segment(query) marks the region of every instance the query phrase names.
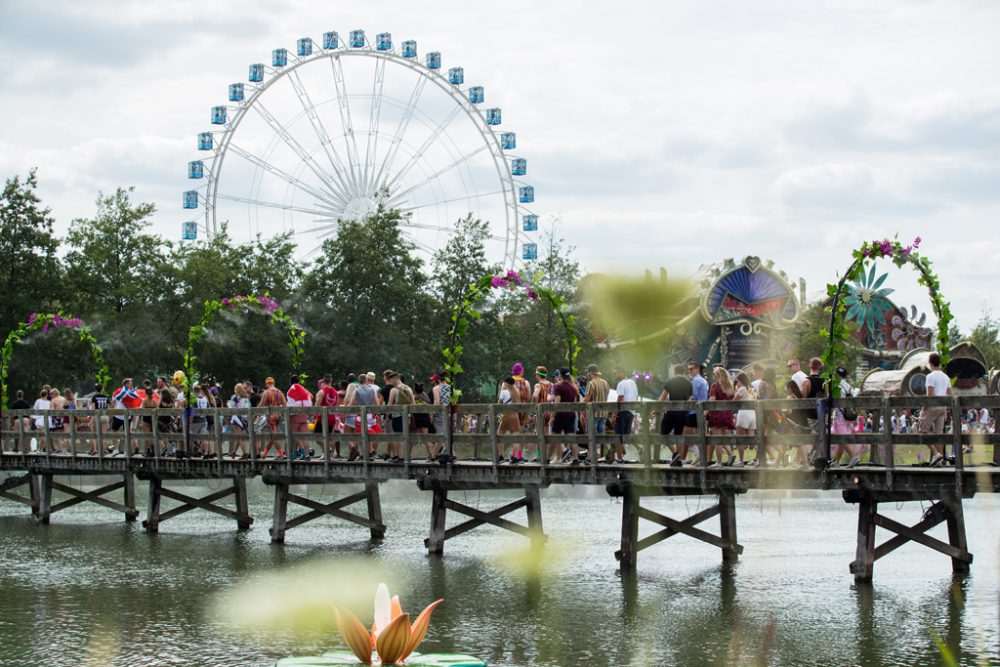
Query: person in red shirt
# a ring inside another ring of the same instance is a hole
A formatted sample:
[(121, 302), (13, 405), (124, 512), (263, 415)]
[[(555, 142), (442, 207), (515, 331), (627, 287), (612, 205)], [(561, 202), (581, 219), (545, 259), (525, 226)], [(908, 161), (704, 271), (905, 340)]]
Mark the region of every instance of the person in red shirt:
[[(327, 373), (321, 381), (315, 399), (315, 406), (332, 408), (340, 404), (340, 393), (333, 383), (332, 375)], [(341, 433), (340, 414), (332, 413), (327, 416), (327, 433)], [(322, 435), (322, 416), (318, 415), (315, 423), (314, 434)], [(334, 458), (341, 459), (340, 444), (338, 439), (332, 443), (334, 451)], [(321, 448), (323, 445), (323, 439), (317, 441)]]

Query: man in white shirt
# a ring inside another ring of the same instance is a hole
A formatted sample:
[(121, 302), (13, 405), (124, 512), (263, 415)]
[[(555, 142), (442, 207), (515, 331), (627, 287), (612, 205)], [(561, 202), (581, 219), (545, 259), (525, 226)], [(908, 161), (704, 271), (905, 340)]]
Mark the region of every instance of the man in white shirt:
[(808, 379), (808, 375), (801, 370), (800, 363), (797, 359), (793, 357), (788, 360), (786, 367), (790, 375), (790, 379), (794, 380), (798, 386), (804, 397), (808, 395), (808, 389), (806, 386)]
[[(631, 435), (634, 413), (630, 410), (623, 410), (619, 409), (615, 423), (615, 433), (620, 437), (616, 447), (616, 458), (614, 462), (618, 464), (624, 463), (623, 459), (624, 451), (624, 439), (626, 435)], [(620, 368), (615, 368), (612, 375), (617, 382), (617, 400), (618, 404), (638, 401), (638, 389), (636, 383), (631, 377), (627, 377)]]
[[(926, 378), (926, 388), (927, 396), (951, 396), (952, 392), (950, 378), (940, 369), (941, 363), (940, 355), (936, 352), (929, 355), (928, 361), (931, 371)], [(920, 415), (919, 426), (920, 433), (929, 434), (943, 434), (948, 410), (947, 406), (922, 407)], [(944, 461), (944, 444), (928, 445), (932, 455), (930, 462), (931, 467), (937, 467), (942, 465)]]

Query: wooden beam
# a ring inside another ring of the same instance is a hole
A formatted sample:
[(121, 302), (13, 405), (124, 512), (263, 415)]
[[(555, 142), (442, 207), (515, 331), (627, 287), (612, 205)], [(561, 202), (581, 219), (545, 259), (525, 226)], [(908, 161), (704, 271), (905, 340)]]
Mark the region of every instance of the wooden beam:
[(485, 523), (509, 530), (522, 535), (531, 537), (528, 528), (502, 518), (501, 517), (527, 505), (527, 498), (521, 498), (500, 508), (487, 512), (472, 508), (452, 500), (445, 500), (445, 507), (473, 518), (471, 520), (447, 530), (444, 537), (446, 540), (479, 526)]
[[(676, 535), (680, 532), (670, 528), (666, 528), (638, 541), (636, 551), (640, 551)], [(693, 526), (719, 514), (720, 510), (719, 505), (714, 505), (681, 521), (682, 524)], [(646, 508), (640, 508), (640, 512), (649, 512), (654, 513)]]
[(322, 516), (333, 516), (369, 528), (374, 532), (379, 530), (384, 533), (385, 527), (384, 525), (371, 519), (340, 510), (340, 508), (365, 500), (368, 496), (367, 491), (363, 491), (327, 504), (323, 504), (314, 500), (288, 493), (287, 496), (288, 502), (308, 508), (312, 511), (287, 520), (285, 530), (295, 527)]
[(877, 501), (868, 496), (858, 499), (858, 520), (856, 558), (850, 565), (850, 571), (854, 574), (856, 583), (870, 583), (873, 577), (876, 531)]
[(434, 487), (433, 490), (431, 514), (431, 522), (429, 538), (425, 540), (425, 546), (430, 554), (438, 555), (442, 554), (445, 542), (447, 502), (447, 490), (442, 488)]
[(916, 542), (966, 563), (971, 563), (973, 557), (967, 551), (943, 542), (912, 528), (876, 513), (874, 520), (876, 525), (906, 537), (910, 540)]
[(232, 488), (221, 490), (201, 498), (192, 497), (164, 487), (160, 490), (162, 496), (185, 503), (181, 506), (170, 510), (160, 515), (160, 522), (173, 518), (194, 509), (202, 509), (237, 521), (243, 518), (235, 512), (218, 506), (212, 503), (235, 493)]
[[(738, 555), (742, 553), (744, 549), (743, 545), (729, 543), (723, 538), (694, 527), (686, 521), (679, 521), (662, 515), (640, 506), (638, 512), (641, 517), (650, 521), (671, 529), (675, 531), (716, 546), (721, 549), (734, 552)], [(720, 513), (721, 509), (717, 506), (710, 509), (716, 513)]]
[(53, 505), (50, 509), (51, 514), (85, 502), (91, 502), (125, 514), (133, 520), (138, 517), (138, 509), (101, 497), (111, 492), (126, 488), (125, 480), (113, 483), (89, 492), (83, 491), (55, 481), (52, 482), (53, 489), (67, 494), (73, 497)]
[[(925, 532), (946, 520), (947, 516), (942, 506), (939, 503), (932, 506), (923, 520), (912, 527), (914, 531)], [(896, 535), (875, 548), (874, 553), (874, 560), (878, 560), (887, 555), (901, 546), (911, 541), (909, 537), (902, 535)]]

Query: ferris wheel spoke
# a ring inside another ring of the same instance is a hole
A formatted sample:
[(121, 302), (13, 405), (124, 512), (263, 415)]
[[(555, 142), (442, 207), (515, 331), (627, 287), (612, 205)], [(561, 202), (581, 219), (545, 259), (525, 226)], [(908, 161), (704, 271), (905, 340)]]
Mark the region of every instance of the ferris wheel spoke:
[(402, 207), (397, 210), (404, 213), (430, 207), (436, 206), (443, 204), (482, 198), (502, 194), (506, 191), (502, 189), (497, 191), (486, 193), (480, 193), (470, 194), (446, 200), (434, 201), (408, 207)]
[(361, 192), (358, 174), (360, 168), (357, 142), (353, 127), (342, 63), (339, 55), (330, 59), (336, 89), (336, 93), (342, 126), (344, 130), (344, 137), (350, 169), (347, 171), (354, 186), (355, 192)]
[(271, 128), (274, 133), (280, 137), (299, 158), (330, 190), (336, 192), (339, 196), (347, 198), (345, 194), (316, 163), (312, 157), (290, 134), (275, 118), (259, 100), (252, 107)]
[[(455, 228), (450, 226), (408, 222), (401, 222), (399, 227), (406, 229), (416, 229), (443, 232), (449, 234), (454, 233)], [(498, 235), (490, 235), (486, 238), (496, 241), (505, 241), (507, 237)]]
[(303, 191), (332, 207), (342, 206), (346, 204), (346, 200), (338, 192), (323, 192), (304, 183), (299, 179), (270, 164), (259, 157), (245, 150), (231, 142), (228, 148), (236, 154), (255, 165), (285, 181), (294, 187)]
[(363, 191), (374, 195), (374, 166), (376, 158), (378, 145), (378, 131), (380, 120), (384, 82), (385, 59), (380, 58), (376, 60), (369, 124), (368, 139), (366, 149), (366, 157), (362, 179)]
[(463, 164), (488, 148), (485, 144), (479, 148), (461, 157), (419, 182), (398, 193), (394, 194), (387, 203), (388, 206), (392, 206), (412, 192), (431, 183), (443, 174)]
[(384, 186), (391, 191), (394, 186), (399, 183), (416, 164), (426, 151), (437, 139), (463, 108), (460, 106), (456, 105), (449, 114), (434, 130), (431, 134), (414, 153), (399, 172)]
[(216, 197), (220, 199), (257, 206), (297, 212), (327, 218), (331, 212), (316, 209), (312, 209), (286, 204), (264, 201), (256, 199), (224, 194), (217, 194)]
[(298, 97), (300, 102), (327, 157), (333, 167), (333, 174), (341, 184), (342, 192), (349, 192), (350, 188), (344, 179), (343, 175), (346, 169), (339, 157), (332, 148), (332, 142), (321, 119), (317, 113), (306, 88), (303, 83), (297, 70), (291, 70), (289, 80)]
[(383, 176), (387, 177), (391, 170), (403, 137), (414, 114), (419, 100), (427, 81), (426, 77), (418, 77), (400, 121), (397, 126), (389, 148), (373, 181), (375, 191), (384, 186)]
[(421, 241), (412, 235), (407, 233), (403, 233), (404, 239), (415, 246), (423, 250), (433, 256), (437, 252), (435, 248), (428, 244)]

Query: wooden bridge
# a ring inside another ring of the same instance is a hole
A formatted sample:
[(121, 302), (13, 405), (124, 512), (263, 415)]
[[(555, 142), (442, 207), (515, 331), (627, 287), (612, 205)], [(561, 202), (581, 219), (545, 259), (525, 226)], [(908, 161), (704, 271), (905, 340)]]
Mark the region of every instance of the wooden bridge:
[[(144, 529), (155, 534), (161, 523), (199, 508), (232, 519), (241, 530), (251, 527), (246, 481), (258, 476), (275, 491), (270, 540), (281, 543), (292, 528), (329, 516), (367, 528), (373, 540), (385, 537), (378, 485), (388, 480), (411, 480), (433, 496), (427, 550), (440, 555), (446, 542), (486, 523), (524, 535), (537, 545), (545, 541), (539, 490), (554, 484), (599, 485), (623, 501), (621, 544), (615, 555), (623, 571), (634, 571), (639, 552), (680, 533), (719, 547), (724, 561), (736, 560), (744, 548), (737, 539), (736, 497), (752, 489), (796, 489), (840, 491), (846, 502), (858, 505), (857, 555), (850, 568), (857, 582), (870, 582), (876, 561), (911, 540), (948, 556), (955, 571), (967, 571), (973, 558), (967, 549), (962, 502), (978, 493), (1000, 491), (1000, 435), (951, 433), (935, 435), (893, 433), (890, 429), (832, 437), (821, 426), (812, 433), (780, 433), (760, 428), (754, 436), (708, 435), (704, 413), (714, 408), (755, 410), (758, 424), (766, 424), (774, 411), (818, 409), (822, 418), (830, 403), (809, 399), (795, 401), (685, 402), (610, 404), (554, 404), (301, 408), (219, 409), (188, 411), (195, 416), (213, 417), (211, 431), (195, 435), (184, 422), (181, 432), (160, 432), (160, 417), (180, 416), (175, 410), (47, 411), (46, 417), (62, 417), (65, 430), (31, 430), (31, 410), (6, 412), (0, 417), (2, 441), (0, 497), (27, 506), (40, 523), (48, 523), (54, 513), (87, 501), (122, 512), (127, 522), (137, 520), (136, 479), (150, 486)], [(611, 434), (552, 435), (536, 429), (519, 435), (497, 435), (493, 426), (505, 412), (524, 412), (528, 423), (543, 424), (546, 412), (575, 411), (591, 425), (595, 416), (623, 408), (638, 413), (636, 432), (623, 438), (635, 458), (622, 465), (600, 462), (593, 452), (621, 441)], [(960, 415), (971, 407), (1000, 409), (1000, 397), (971, 396), (940, 398), (898, 397), (835, 399), (833, 406), (849, 405), (888, 424), (892, 413), (927, 406), (945, 406), (960, 425)], [(694, 466), (673, 467), (659, 460), (662, 445), (695, 445), (700, 453), (715, 445), (746, 446), (759, 464), (751, 467), (710, 467), (704, 455)], [(582, 464), (525, 463), (516, 465), (500, 463), (497, 454), (515, 443), (523, 444), (528, 459), (552, 444), (581, 444), (590, 454)], [(644, 497), (664, 495), (716, 495), (717, 503), (688, 517), (668, 517), (641, 505)], [(403, 433), (333, 433), (325, 417), (361, 413), (359, 422), (402, 412)], [(524, 496), (487, 512), (449, 498), (449, 491), (519, 489)], [(391, 442), (403, 443), (401, 463), (361, 458), (351, 461), (331, 458), (338, 442), (346, 455), (352, 442), (364, 452)], [(954, 461), (945, 468), (903, 463), (904, 447), (946, 445)], [(906, 526), (879, 513), (878, 504), (929, 500), (931, 506), (916, 525)], [(659, 436), (657, 415), (667, 410), (694, 412), (698, 432), (682, 436)], [(809, 469), (768, 465), (767, 448), (807, 446), (816, 453)], [(326, 504), (293, 493), (294, 487), (309, 484), (361, 485), (361, 490)], [(235, 414), (254, 419), (279, 413), (283, 416), (277, 433), (231, 433), (227, 427)], [(841, 444), (867, 444), (869, 454), (854, 468), (827, 466), (831, 447)], [(200, 498), (170, 488), (171, 482), (196, 479), (229, 480), (225, 488)], [(443, 412), (444, 432), (432, 435), (410, 432), (410, 414)], [(318, 456), (307, 460), (263, 458), (256, 453), (272, 440), (286, 452), (312, 447)], [(76, 489), (59, 478), (97, 476), (117, 480), (91, 491)], [(292, 414), (321, 415), (318, 431), (292, 432)], [(190, 451), (197, 441), (215, 446), (212, 457), (172, 457), (172, 449)], [(992, 458), (967, 466), (966, 445), (980, 448), (980, 458), (987, 445), (993, 448)], [(414, 451), (426, 442), (443, 446), (443, 455), (432, 461)], [(948, 543), (926, 534), (941, 522), (948, 525)], [(458, 427), (465, 415), (474, 415), (477, 427), (470, 433)], [(248, 458), (231, 458), (224, 453), (240, 442)], [(522, 507), (527, 511), (526, 525), (505, 518)], [(640, 538), (640, 518), (658, 527), (657, 531)], [(718, 515), (718, 535), (698, 526)], [(447, 527), (448, 511), (462, 516), (463, 522)], [(894, 534), (877, 546), (877, 527)], [(163, 497), (180, 504), (162, 512)], [(109, 426), (115, 416), (123, 417), (116, 431)], [(53, 503), (54, 490), (69, 497)], [(364, 511), (348, 509), (364, 500)], [(121, 502), (107, 496), (121, 491)], [(231, 508), (219, 503), (232, 496)]]

